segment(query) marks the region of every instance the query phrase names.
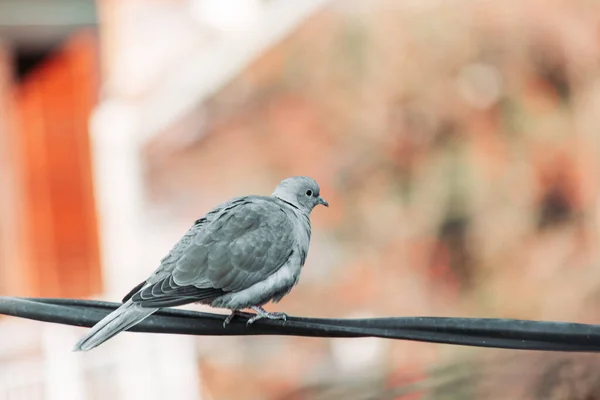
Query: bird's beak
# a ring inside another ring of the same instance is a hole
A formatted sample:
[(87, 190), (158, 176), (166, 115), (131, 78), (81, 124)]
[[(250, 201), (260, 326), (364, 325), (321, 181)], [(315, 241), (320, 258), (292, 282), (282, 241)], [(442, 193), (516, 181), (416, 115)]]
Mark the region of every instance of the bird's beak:
[(327, 201), (321, 197), (319, 196), (317, 199), (317, 203), (322, 205), (326, 207), (329, 207), (329, 205)]

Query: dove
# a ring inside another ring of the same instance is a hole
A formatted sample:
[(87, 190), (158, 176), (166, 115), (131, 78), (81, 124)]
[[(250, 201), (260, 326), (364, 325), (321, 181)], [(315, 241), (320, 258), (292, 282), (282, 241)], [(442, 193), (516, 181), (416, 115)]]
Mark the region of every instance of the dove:
[(248, 325), (262, 318), (286, 320), (286, 314), (266, 311), (262, 306), (271, 301), (276, 303), (289, 293), (298, 281), (308, 253), (311, 234), (310, 213), (316, 205), (330, 206), (320, 195), (320, 187), (313, 178), (298, 176), (282, 180), (270, 196), (253, 195), (234, 198), (216, 207), (197, 220), (187, 232), (161, 261), (159, 266), (146, 280), (135, 287), (123, 298), (123, 304), (92, 327), (76, 344), (73, 351), (88, 351), (137, 324), (161, 308), (197, 303), (232, 311), (223, 324), (224, 328), (240, 310), (251, 309), (257, 313), (246, 321)]

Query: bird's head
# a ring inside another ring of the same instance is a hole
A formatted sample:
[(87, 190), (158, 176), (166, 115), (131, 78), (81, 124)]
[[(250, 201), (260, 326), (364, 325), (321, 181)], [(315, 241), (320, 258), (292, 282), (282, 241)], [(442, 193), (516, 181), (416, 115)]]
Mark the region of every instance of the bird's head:
[(284, 179), (277, 187), (273, 193), (274, 196), (294, 205), (304, 211), (310, 213), (315, 206), (320, 205), (328, 206), (328, 202), (320, 196), (320, 190), (319, 186), (315, 180), (309, 177), (297, 176)]

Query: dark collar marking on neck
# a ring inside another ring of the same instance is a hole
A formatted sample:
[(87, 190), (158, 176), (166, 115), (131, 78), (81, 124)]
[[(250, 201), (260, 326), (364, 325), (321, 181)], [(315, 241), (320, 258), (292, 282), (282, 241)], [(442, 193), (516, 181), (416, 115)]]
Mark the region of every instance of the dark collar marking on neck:
[(298, 210), (300, 210), (297, 206), (279, 197), (277, 197), (278, 199), (292, 207)]

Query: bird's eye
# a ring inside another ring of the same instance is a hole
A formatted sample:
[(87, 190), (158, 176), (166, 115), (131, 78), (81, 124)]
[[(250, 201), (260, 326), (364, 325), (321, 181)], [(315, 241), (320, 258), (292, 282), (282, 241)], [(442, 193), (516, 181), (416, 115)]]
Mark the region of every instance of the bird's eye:
[(310, 197), (311, 195), (312, 197), (313, 192), (311, 190), (307, 190), (306, 193), (306, 195)]

